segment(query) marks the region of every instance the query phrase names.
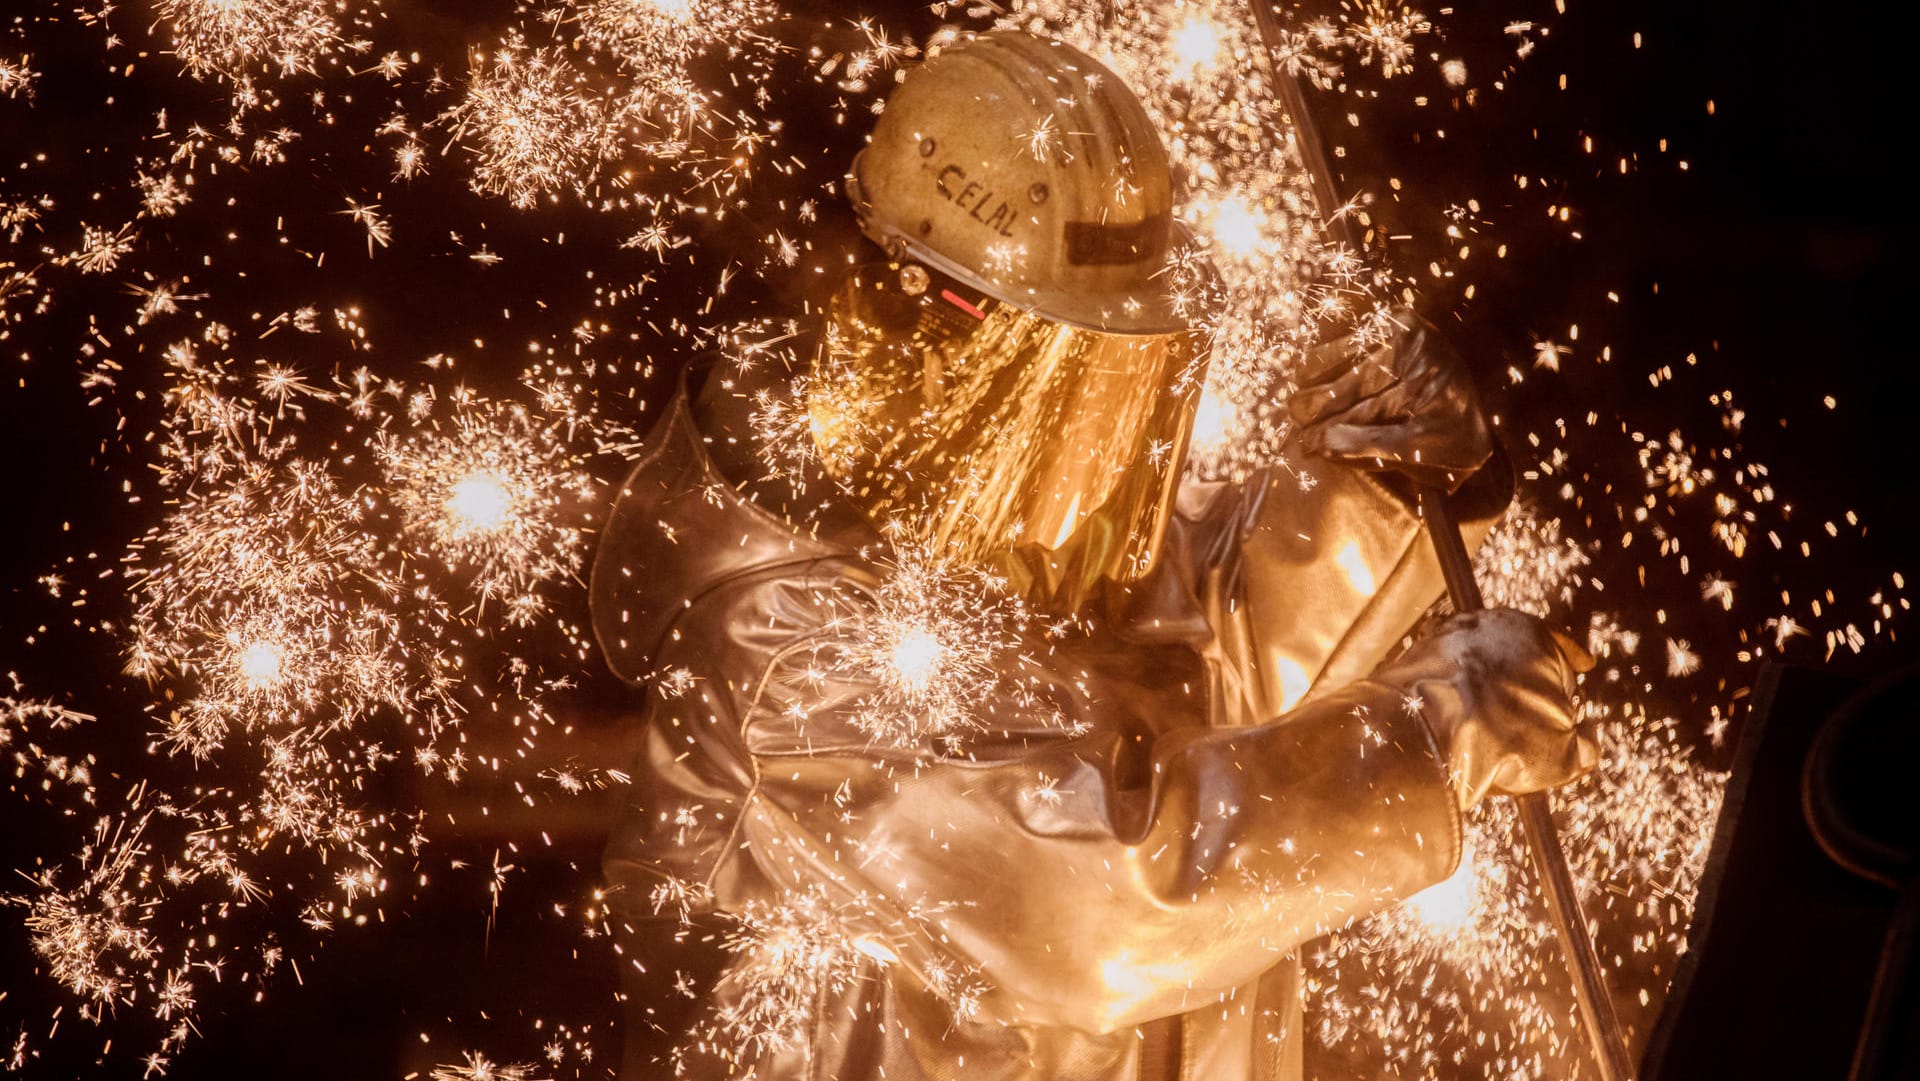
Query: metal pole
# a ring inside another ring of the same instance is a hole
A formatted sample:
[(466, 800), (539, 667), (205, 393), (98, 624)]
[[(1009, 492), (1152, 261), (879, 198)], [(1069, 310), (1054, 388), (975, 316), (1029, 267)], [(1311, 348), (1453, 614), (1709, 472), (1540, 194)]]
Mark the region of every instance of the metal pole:
[[(1633, 1068), (1593, 939), (1588, 931), (1564, 851), (1559, 840), (1548, 797), (1543, 791), (1515, 797), (1522, 829), (1574, 987), (1578, 1008), (1603, 1081), (1631, 1081)], [(1467, 550), (1444, 491), (1424, 487), (1420, 492), (1421, 510), (1455, 609), (1464, 612), (1484, 607)]]
[[(1552, 818), (1550, 803), (1544, 792), (1515, 797), (1519, 819), (1574, 988), (1577, 1005), (1603, 1081), (1632, 1081), (1633, 1068), (1592, 937), (1588, 932), (1570, 870)], [(1344, 213), (1316, 121), (1295, 74), (1285, 69), (1279, 53), (1279, 18), (1271, 0), (1251, 0), (1256, 25), (1266, 49), (1277, 96), (1293, 123), (1296, 144), (1328, 231), (1357, 252), (1362, 249), (1351, 221)], [(1469, 554), (1443, 489), (1423, 486), (1418, 494), (1421, 511), (1455, 611), (1466, 612), (1484, 608)]]

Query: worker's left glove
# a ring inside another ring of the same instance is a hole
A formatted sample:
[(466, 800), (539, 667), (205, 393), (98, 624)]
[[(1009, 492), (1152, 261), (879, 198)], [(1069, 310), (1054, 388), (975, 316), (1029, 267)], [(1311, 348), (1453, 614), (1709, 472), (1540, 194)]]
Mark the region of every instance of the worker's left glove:
[(1463, 361), (1433, 326), (1405, 308), (1394, 310), (1387, 342), (1368, 345), (1348, 336), (1318, 347), (1309, 359), (1305, 380), (1290, 398), (1289, 409), (1300, 430), (1303, 449), (1337, 461), (1403, 474), (1419, 485), (1455, 490), (1492, 455), (1493, 441)]
[(1374, 674), (1375, 679), (1402, 688), (1410, 709), (1424, 721), (1448, 769), (1462, 810), (1490, 794), (1524, 794), (1568, 783), (1594, 766), (1599, 758), (1596, 742), (1578, 726), (1573, 696), (1576, 675), (1592, 668), (1594, 661), (1572, 640), (1532, 615), (1509, 609), (1488, 609), (1451, 616)]

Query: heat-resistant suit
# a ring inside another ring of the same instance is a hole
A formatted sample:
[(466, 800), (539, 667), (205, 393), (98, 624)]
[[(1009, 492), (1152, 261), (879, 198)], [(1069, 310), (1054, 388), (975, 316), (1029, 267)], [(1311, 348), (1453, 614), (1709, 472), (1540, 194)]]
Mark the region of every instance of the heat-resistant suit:
[(911, 1081), (947, 1078), (1230, 1081), (1299, 1076), (1302, 1021), (1296, 952), (1304, 942), (1446, 877), (1460, 858), (1460, 812), (1427, 717), (1470, 714), (1516, 686), (1513, 657), (1529, 657), (1544, 694), (1564, 694), (1557, 653), (1534, 642), (1497, 664), (1444, 635), (1397, 648), (1441, 584), (1412, 509), (1367, 473), (1317, 462), (1311, 491), (1283, 473), (1183, 489), (1159, 562), (1148, 576), (1099, 600), (1075, 624), (1035, 622), (970, 706), (977, 726), (958, 747), (932, 736), (908, 746), (877, 738), (855, 716), (877, 689), (833, 657), (877, 602), (887, 571), (887, 546), (863, 526), (802, 530), (760, 507), (716, 465), (684, 395), (663, 416), (619, 495), (592, 574), (596, 633), (615, 671), (646, 690), (633, 796), (606, 851), (606, 870), (623, 920), (719, 917), (738, 952), (709, 997), (712, 1021), (686, 1040), (689, 1076)]

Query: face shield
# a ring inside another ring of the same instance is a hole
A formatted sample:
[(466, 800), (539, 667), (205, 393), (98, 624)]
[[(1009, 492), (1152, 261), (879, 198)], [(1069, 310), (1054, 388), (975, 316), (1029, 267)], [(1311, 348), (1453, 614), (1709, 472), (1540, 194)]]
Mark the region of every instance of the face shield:
[(1023, 592), (1077, 603), (1100, 578), (1128, 581), (1144, 574), (1154, 562), (1175, 494), (1202, 374), (1204, 343), (1199, 333), (1117, 334), (1078, 327), (1019, 309), (917, 263), (871, 265), (853, 272), (835, 295), (809, 383), (808, 408), (814, 443), (828, 472), (878, 527), (953, 559), (1000, 564)]

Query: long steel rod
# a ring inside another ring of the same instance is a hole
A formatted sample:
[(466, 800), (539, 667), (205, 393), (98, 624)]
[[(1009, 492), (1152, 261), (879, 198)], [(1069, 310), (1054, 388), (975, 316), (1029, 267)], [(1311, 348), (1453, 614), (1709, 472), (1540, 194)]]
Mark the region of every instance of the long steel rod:
[[(1516, 797), (1519, 819), (1573, 985), (1578, 1009), (1603, 1081), (1632, 1081), (1633, 1068), (1596, 949), (1588, 929), (1545, 792)], [(1317, 123), (1295, 73), (1287, 68), (1281, 47), (1279, 17), (1272, 0), (1251, 0), (1257, 29), (1266, 48), (1277, 97), (1293, 123), (1296, 145), (1327, 229), (1356, 253), (1362, 249), (1338, 192)], [(1419, 497), (1422, 515), (1455, 611), (1466, 612), (1485, 607), (1467, 548), (1443, 489), (1422, 488)]]
[[(1634, 1071), (1593, 939), (1589, 933), (1570, 870), (1544, 791), (1515, 796), (1519, 820), (1574, 987), (1577, 1005), (1604, 1081), (1630, 1081)], [(1467, 550), (1444, 491), (1427, 487), (1420, 492), (1421, 511), (1455, 609), (1464, 613), (1484, 607)]]

